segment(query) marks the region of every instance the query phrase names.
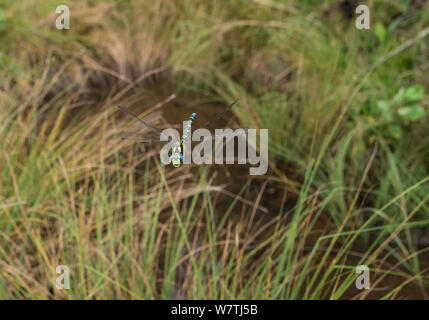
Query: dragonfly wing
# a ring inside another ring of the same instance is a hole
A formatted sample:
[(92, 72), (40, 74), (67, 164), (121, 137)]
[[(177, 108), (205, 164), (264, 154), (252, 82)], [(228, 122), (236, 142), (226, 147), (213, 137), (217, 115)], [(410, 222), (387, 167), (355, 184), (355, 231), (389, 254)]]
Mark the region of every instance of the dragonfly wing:
[[(120, 138), (123, 140), (129, 140), (138, 142), (153, 143), (157, 143), (170, 142), (171, 140), (171, 139), (168, 141), (161, 141), (159, 137), (143, 136), (145, 137), (127, 137), (121, 136)], [(179, 144), (178, 142), (177, 144)]]
[(141, 138), (135, 138), (123, 137), (119, 137), (123, 140), (128, 140), (138, 142), (146, 143), (150, 143), (163, 142), (159, 140)]
[(205, 123), (200, 127), (197, 129), (204, 128), (221, 117), (222, 115), (233, 107), (238, 100), (239, 99), (235, 99), (231, 104), (222, 111), (219, 113), (214, 117), (210, 120)]
[[(128, 138), (142, 138), (142, 134), (138, 132), (124, 132), (119, 136), (123, 137)], [(146, 139), (156, 140), (160, 140), (160, 136), (158, 135), (144, 135), (143, 137)]]
[(155, 127), (149, 124), (143, 120), (139, 118), (127, 110), (119, 106), (118, 105), (119, 110), (120, 110), (125, 114), (132, 119), (136, 120), (144, 125), (148, 128), (152, 130), (154, 132), (160, 135), (162, 134), (162, 131)]

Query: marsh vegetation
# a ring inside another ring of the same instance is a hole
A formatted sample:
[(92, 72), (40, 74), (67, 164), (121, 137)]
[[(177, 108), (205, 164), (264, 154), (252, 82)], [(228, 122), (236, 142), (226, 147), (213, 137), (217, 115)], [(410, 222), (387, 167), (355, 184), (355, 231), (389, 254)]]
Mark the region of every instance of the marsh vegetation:
[[(0, 299), (355, 299), (378, 298), (391, 299), (428, 298), (429, 254), (429, 137), (428, 133), (429, 49), (429, 4), (425, 1), (371, 1), (371, 30), (356, 30), (353, 1), (271, 0), (208, 1), (136, 0), (103, 1), (1, 0), (0, 11)], [(269, 165), (267, 175), (250, 177), (244, 165), (186, 165), (176, 169), (159, 163), (159, 146), (118, 139), (123, 131), (147, 134), (148, 130), (127, 118), (116, 109), (120, 105), (162, 129), (179, 124), (196, 111), (203, 123), (236, 98), (240, 99), (230, 115), (221, 119), (217, 127), (231, 125), (269, 130)], [(55, 29), (56, 7), (60, 4), (70, 5), (71, 30)], [(357, 265), (369, 265), (372, 285), (368, 291), (355, 289)], [(55, 285), (57, 265), (67, 265), (71, 270), (70, 290), (58, 290)]]

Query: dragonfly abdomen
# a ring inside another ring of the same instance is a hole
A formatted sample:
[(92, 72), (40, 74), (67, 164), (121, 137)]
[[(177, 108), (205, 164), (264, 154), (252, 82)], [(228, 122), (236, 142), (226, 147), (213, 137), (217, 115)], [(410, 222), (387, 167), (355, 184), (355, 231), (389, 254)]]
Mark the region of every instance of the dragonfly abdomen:
[(184, 140), (188, 138), (191, 132), (191, 129), (192, 123), (195, 119), (197, 115), (196, 113), (192, 113), (189, 119), (189, 122), (184, 129), (184, 132), (182, 140)]

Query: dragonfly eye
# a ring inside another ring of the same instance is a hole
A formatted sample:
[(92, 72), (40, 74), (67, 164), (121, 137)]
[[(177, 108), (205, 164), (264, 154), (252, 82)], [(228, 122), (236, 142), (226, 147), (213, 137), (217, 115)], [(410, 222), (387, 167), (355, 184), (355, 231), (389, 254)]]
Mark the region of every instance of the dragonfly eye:
[(176, 153), (177, 154), (173, 154), (172, 161), (173, 166), (175, 167), (179, 167), (181, 163), (180, 158), (180, 156)]

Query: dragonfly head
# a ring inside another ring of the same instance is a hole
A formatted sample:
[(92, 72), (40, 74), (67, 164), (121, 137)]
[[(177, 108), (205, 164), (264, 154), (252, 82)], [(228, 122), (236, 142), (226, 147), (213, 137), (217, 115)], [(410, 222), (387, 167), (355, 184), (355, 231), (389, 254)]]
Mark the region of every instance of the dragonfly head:
[(172, 163), (174, 167), (180, 167), (181, 164), (180, 157), (181, 159), (180, 154), (179, 152), (175, 152), (172, 154), (171, 163)]

